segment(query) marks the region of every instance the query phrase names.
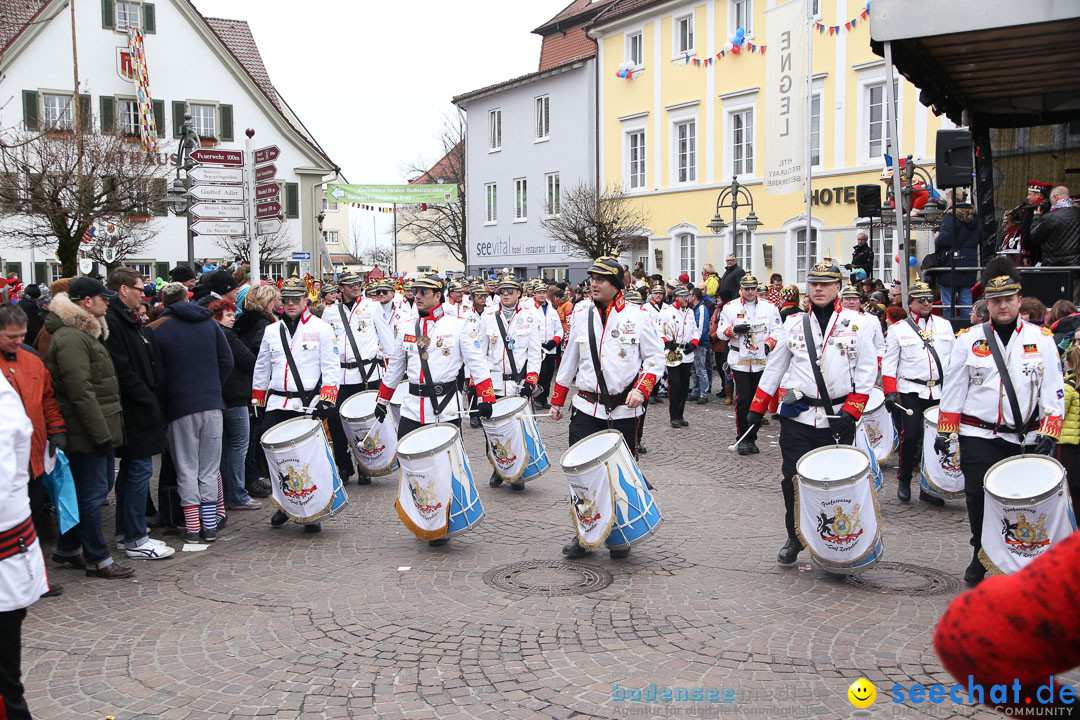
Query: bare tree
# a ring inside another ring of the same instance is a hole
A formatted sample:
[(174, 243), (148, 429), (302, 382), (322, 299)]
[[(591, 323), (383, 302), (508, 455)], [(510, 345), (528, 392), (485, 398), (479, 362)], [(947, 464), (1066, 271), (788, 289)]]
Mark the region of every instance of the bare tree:
[[(55, 251), (65, 276), (77, 276), (80, 249), (88, 256), (113, 268), (128, 257), (140, 254), (159, 231), (151, 217), (167, 215), (165, 203), (168, 170), (121, 132), (105, 133), (91, 132), (95, 120), (88, 114), (81, 118), (81, 128), (44, 128), (41, 133), (12, 129), (0, 132), (0, 212), (4, 219), (4, 239), (10, 246)], [(89, 229), (94, 225), (104, 229), (92, 243), (84, 244)]]
[[(276, 232), (266, 235), (257, 235), (260, 267), (265, 268), (269, 262), (279, 262), (289, 257), (294, 248), (294, 243), (288, 232), (288, 221), (285, 221)], [(215, 245), (222, 250), (225, 255), (226, 259), (239, 258), (244, 261), (249, 261), (250, 249), (247, 236), (219, 236), (215, 241)]]
[(444, 156), (433, 165), (417, 162), (406, 166), (406, 174), (417, 176), (416, 182), (432, 184), (456, 184), (458, 188), (458, 203), (428, 204), (425, 209), (409, 209), (399, 214), (398, 227), (399, 234), (407, 234), (411, 239), (403, 243), (412, 248), (434, 247), (448, 251), (454, 259), (463, 264), (467, 264), (465, 169), (465, 126), (459, 118), (445, 118), (440, 136)]
[(547, 208), (546, 216), (540, 223), (552, 240), (565, 245), (571, 255), (587, 259), (608, 255), (617, 256), (630, 248), (633, 240), (641, 236), (649, 220), (649, 215), (617, 186), (611, 187), (599, 196), (594, 185), (586, 182), (581, 182), (561, 194), (560, 203), (557, 214), (551, 214), (553, 208)]
[(370, 245), (359, 257), (361, 262), (367, 265), (378, 265), (384, 270), (390, 267), (393, 261), (393, 253), (391, 248), (377, 245)]

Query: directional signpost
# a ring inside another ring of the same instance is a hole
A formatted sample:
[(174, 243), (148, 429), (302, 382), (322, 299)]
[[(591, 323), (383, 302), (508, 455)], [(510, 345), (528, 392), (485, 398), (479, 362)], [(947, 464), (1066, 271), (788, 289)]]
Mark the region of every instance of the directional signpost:
[(201, 200), (241, 201), (245, 199), (244, 187), (240, 184), (231, 185), (219, 184), (208, 185), (198, 184), (193, 186), (189, 189), (189, 193), (194, 199)]
[(233, 183), (238, 184), (243, 183), (244, 180), (242, 168), (237, 168), (206, 166), (198, 166), (189, 171), (188, 175), (193, 181), (203, 183)]
[(204, 148), (200, 148), (190, 152), (190, 157), (195, 161), (201, 164), (223, 165), (230, 166), (240, 166), (244, 164), (244, 154), (242, 151), (224, 150), (219, 150)]
[(202, 202), (191, 205), (191, 212), (196, 218), (203, 219), (236, 219), (243, 220), (246, 216), (246, 206), (242, 203), (223, 203)]
[(268, 165), (257, 167), (255, 171), (255, 182), (260, 183), (268, 180), (272, 180), (275, 178), (277, 169), (274, 164), (268, 164)]
[(256, 231), (258, 235), (270, 235), (279, 231), (283, 225), (282, 221), (276, 217), (264, 220), (258, 220)]
[(281, 213), (281, 204), (276, 201), (271, 201), (269, 202), (261, 202), (256, 205), (256, 217), (260, 219), (274, 217)]
[(232, 221), (200, 220), (192, 223), (191, 227), (192, 231), (199, 235), (210, 235), (241, 236), (247, 234), (247, 224), (244, 220)]
[(265, 184), (257, 185), (255, 195), (257, 201), (272, 199), (277, 199), (280, 192), (280, 186), (275, 182)]
[(254, 154), (254, 161), (256, 165), (261, 165), (272, 162), (280, 156), (280, 149), (275, 145), (274, 145), (256, 150)]

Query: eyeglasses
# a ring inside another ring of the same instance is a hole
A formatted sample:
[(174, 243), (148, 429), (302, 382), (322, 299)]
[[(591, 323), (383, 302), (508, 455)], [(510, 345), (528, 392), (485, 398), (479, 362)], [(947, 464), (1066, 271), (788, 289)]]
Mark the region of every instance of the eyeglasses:
[(918, 303), (925, 303), (929, 304), (931, 303), (931, 299), (927, 298), (913, 298), (912, 297), (911, 302)]
[(282, 303), (286, 305), (295, 304), (300, 304), (304, 303), (306, 299), (302, 297), (282, 297)]
[(430, 289), (416, 289), (414, 292), (414, 296), (424, 297), (435, 292)]
[(518, 291), (511, 289), (502, 289), (498, 291), (499, 296), (500, 295), (511, 295)]

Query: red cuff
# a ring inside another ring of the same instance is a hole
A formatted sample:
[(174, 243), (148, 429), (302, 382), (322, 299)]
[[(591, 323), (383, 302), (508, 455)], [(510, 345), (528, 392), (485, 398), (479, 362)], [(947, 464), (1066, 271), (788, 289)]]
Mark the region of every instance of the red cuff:
[(1063, 419), (1061, 416), (1048, 416), (1043, 419), (1040, 427), (1039, 434), (1048, 436), (1056, 440), (1060, 440), (1062, 431)]
[(771, 395), (759, 387), (756, 390), (754, 398), (749, 409), (750, 412), (756, 412), (762, 415), (766, 415), (771, 399)]
[(960, 413), (946, 412), (939, 412), (939, 417), (937, 427), (938, 433), (959, 433), (959, 429)]
[(565, 403), (568, 392), (568, 388), (564, 387), (556, 382), (553, 385), (550, 402), (553, 406), (562, 407)]
[(776, 338), (770, 337), (765, 340), (765, 344), (770, 348), (770, 351), (775, 350), (776, 344)]
[(856, 421), (860, 419), (869, 398), (868, 394), (853, 393), (849, 393), (846, 401), (841, 409), (852, 415)]
[(700, 342), (700, 341), (699, 337), (690, 341), (695, 347), (695, 348), (699, 346)]
[(651, 373), (644, 373), (641, 377), (635, 387), (638, 391), (642, 392), (647, 401), (657, 382), (657, 379), (655, 375)]
[(325, 385), (321, 387), (320, 395), (320, 399), (336, 404), (337, 400), (338, 390), (337, 386)]
[(734, 334), (733, 332), (733, 328), (730, 327), (725, 329), (723, 335), (730, 339), (733, 338)]
[(476, 388), (477, 395), (480, 401), (486, 403), (494, 403), (496, 399), (491, 379), (489, 378), (484, 380), (475, 386)]
[(381, 383), (380, 385), (378, 397), (379, 400), (384, 400), (389, 401), (392, 397), (395, 391), (395, 388), (388, 387), (385, 383)]
[(897, 382), (895, 377), (883, 376), (882, 380), (883, 388), (883, 392), (885, 395), (898, 392), (897, 387)]
[(253, 404), (261, 407), (265, 405), (267, 392), (266, 390), (256, 390), (252, 389), (252, 396)]
[(561, 342), (562, 338), (561, 336), (560, 336), (555, 336), (553, 339), (557, 347)]
[(533, 384), (535, 386), (538, 381), (538, 373), (529, 372), (526, 376), (525, 381)]

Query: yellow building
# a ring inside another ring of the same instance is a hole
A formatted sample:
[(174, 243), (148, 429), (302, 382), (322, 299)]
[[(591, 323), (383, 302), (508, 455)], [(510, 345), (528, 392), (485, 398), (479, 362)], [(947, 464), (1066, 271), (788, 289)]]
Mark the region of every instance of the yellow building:
[[(765, 137), (766, 33), (767, 12), (777, 0), (713, 0), (693, 2), (626, 0), (601, 17), (589, 33), (598, 41), (600, 182), (602, 186), (620, 185), (638, 199), (650, 217), (647, 241), (634, 248), (630, 260), (671, 278), (685, 271), (699, 280), (702, 266), (710, 262), (722, 273), (726, 254), (733, 251), (740, 264), (765, 281), (776, 271), (788, 282), (803, 282), (807, 267), (825, 256), (848, 262), (857, 235), (855, 185), (880, 184), (885, 140), (885, 64), (869, 46), (869, 20), (862, 17), (866, 4), (860, 0), (812, 0), (825, 31), (813, 33), (813, 203), (811, 243), (805, 238), (805, 197), (801, 192), (770, 196), (762, 185)], [(896, 75), (902, 150), (932, 171), (935, 132), (942, 127), (956, 127), (918, 102), (917, 89)], [(742, 230), (733, 236), (730, 210), (721, 212), (729, 227), (717, 235), (708, 229), (719, 194), (735, 177), (750, 190), (762, 228), (751, 235)], [(874, 276), (892, 279), (896, 251), (890, 231), (883, 242), (878, 228), (872, 242), (877, 259)], [(740, 52), (719, 54), (739, 26), (746, 35)], [(911, 255), (921, 257), (933, 239), (929, 232), (919, 232)], [(619, 77), (621, 64), (632, 63), (632, 78)]]

